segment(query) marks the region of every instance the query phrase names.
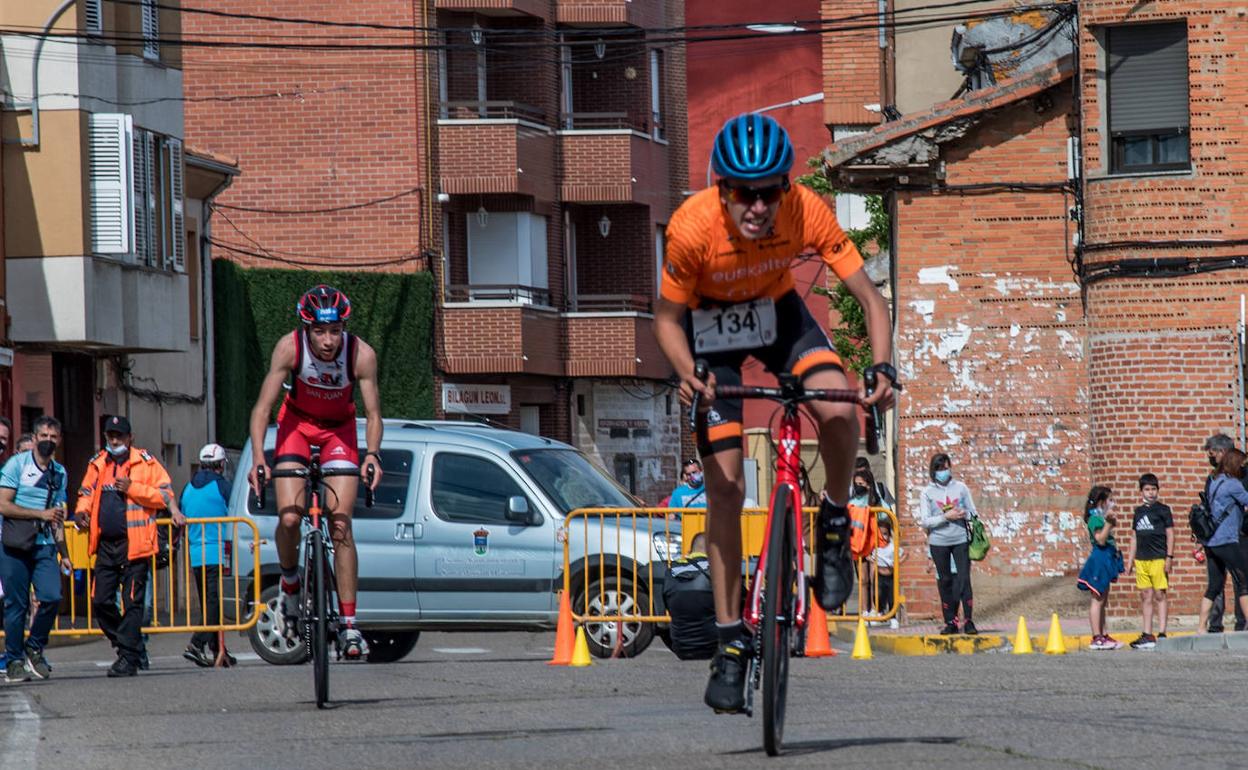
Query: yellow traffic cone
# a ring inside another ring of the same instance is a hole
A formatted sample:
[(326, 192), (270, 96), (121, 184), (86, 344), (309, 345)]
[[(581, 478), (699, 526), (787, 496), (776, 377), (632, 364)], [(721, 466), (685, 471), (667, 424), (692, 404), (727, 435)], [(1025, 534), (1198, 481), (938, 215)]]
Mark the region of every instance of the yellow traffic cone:
[(1015, 639), (1013, 643), (1013, 654), (1020, 655), (1034, 653), (1032, 644), (1024, 616), (1020, 615)]
[(856, 660), (869, 660), (873, 657), (868, 635), (866, 623), (862, 618), (859, 618), (852, 654), (852, 658)]
[(585, 667), (591, 665), (591, 658), (583, 626), (577, 626), (574, 649), (570, 664), (571, 667)]
[(1058, 615), (1057, 613), (1053, 613), (1044, 654), (1049, 655), (1062, 655), (1066, 654), (1066, 649)]

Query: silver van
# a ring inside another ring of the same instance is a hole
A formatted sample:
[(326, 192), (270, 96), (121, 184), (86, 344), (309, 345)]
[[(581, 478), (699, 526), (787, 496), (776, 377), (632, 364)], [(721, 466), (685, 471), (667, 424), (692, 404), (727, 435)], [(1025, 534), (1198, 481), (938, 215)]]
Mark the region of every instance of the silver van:
[[(553, 440), (470, 422), (386, 420), (381, 456), (383, 474), (373, 508), (365, 508), (361, 494), (352, 518), (359, 559), (358, 624), (370, 642), (370, 662), (398, 661), (414, 648), (421, 630), (551, 629), (557, 623), (557, 592), (563, 585), (563, 525), (568, 512), (585, 507), (636, 508), (638, 502), (576, 448)], [(665, 560), (679, 556), (679, 532), (666, 527), (616, 526), (609, 517), (606, 524), (569, 527), (572, 606), (583, 607), (586, 594), (593, 614), (617, 614), (621, 605), (654, 596), (657, 613), (663, 613), (661, 583)], [(301, 663), (307, 656), (303, 644), (280, 635), (275, 613), (279, 569), (272, 533), (276, 525), (274, 494), (267, 494), (267, 508), (259, 510), (241, 471), (233, 486), (230, 510), (253, 518), (261, 534), (260, 575), (245, 575), (246, 582), (260, 580), (264, 605), (249, 638), (254, 649), (266, 661), (277, 664)], [(652, 640), (656, 629), (650, 624), (599, 623), (588, 626), (591, 651), (605, 657), (619, 644), (624, 655), (638, 655)], [(238, 469), (251, 468), (252, 449), (248, 442), (239, 459)], [(271, 459), (276, 430), (270, 427), (265, 440), (266, 455)], [(364, 441), (363, 419), (358, 420), (360, 446)]]

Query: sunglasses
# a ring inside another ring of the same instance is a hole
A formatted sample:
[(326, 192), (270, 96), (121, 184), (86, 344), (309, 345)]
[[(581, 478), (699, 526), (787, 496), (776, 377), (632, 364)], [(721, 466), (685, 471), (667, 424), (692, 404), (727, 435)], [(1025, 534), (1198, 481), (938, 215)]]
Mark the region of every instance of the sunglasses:
[(779, 184), (760, 187), (731, 185), (726, 183), (720, 184), (724, 194), (731, 202), (748, 206), (752, 206), (756, 201), (760, 201), (769, 206), (779, 202), (783, 195), (790, 188), (787, 180)]

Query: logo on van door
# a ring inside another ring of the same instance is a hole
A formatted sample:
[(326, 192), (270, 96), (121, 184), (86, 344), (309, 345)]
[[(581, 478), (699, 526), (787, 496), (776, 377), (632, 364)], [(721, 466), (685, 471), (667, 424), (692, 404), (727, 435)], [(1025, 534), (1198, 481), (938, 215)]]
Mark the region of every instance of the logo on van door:
[(487, 554), (488, 548), (488, 543), (489, 531), (483, 527), (473, 532), (473, 541), (474, 553), (478, 556), (483, 556)]

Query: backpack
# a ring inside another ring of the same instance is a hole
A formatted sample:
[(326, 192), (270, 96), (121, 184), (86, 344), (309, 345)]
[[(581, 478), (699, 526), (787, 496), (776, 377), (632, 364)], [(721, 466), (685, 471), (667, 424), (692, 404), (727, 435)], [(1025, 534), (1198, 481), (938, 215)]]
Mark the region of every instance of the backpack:
[(1216, 531), (1218, 524), (1210, 513), (1207, 495), (1203, 491), (1200, 495), (1200, 502), (1191, 506), (1189, 514), (1189, 525), (1193, 536), (1203, 545), (1211, 539)]

